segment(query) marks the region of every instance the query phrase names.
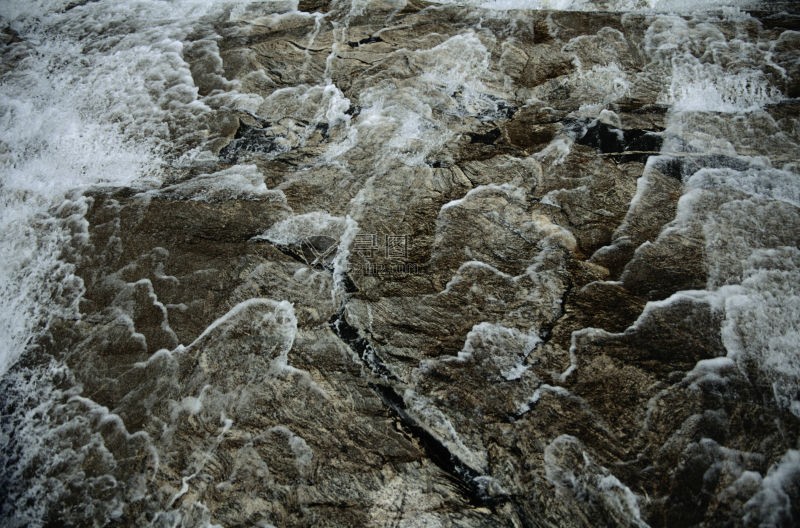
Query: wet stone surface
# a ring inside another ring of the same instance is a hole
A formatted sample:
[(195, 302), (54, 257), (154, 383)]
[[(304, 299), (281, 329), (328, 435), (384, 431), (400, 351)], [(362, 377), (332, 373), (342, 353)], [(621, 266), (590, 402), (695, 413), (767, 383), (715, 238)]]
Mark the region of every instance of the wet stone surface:
[[(208, 112), (194, 162), (167, 168), (163, 186), (147, 190), (97, 188), (74, 200), (79, 214), (66, 255), (84, 284), (79, 319), (54, 323), (48, 339), (2, 383), (9, 392), (26, 372), (55, 358), (66, 366), (62, 400), (48, 411), (53, 422), (84, 427), (83, 451), (60, 466), (17, 463), (54, 482), (79, 470), (78, 485), (60, 491), (45, 519), (74, 525), (233, 526), (789, 526), (800, 517), (796, 376), (767, 370), (767, 352), (798, 345), (776, 321), (772, 345), (761, 337), (757, 301), (777, 312), (796, 306), (796, 293), (780, 288), (800, 270), (797, 165), (800, 137), (796, 104), (780, 98), (746, 112), (728, 111), (723, 104), (744, 104), (732, 94), (708, 112), (694, 111), (675, 84), (682, 63), (738, 68), (759, 67), (769, 48), (786, 97), (796, 96), (797, 68), (793, 36), (775, 15), (694, 18), (635, 14), (519, 11), (508, 14), (420, 3), (377, 2), (358, 10), (340, 3), (300, 2), (298, 11), (252, 5), (248, 13), (214, 21), (185, 55)], [(3, 480), (14, 501), (24, 492)]]

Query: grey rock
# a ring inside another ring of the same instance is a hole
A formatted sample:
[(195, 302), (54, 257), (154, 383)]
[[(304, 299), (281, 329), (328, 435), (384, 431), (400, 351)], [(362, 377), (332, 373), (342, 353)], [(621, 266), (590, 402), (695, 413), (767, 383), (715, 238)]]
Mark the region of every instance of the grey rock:
[[(766, 137), (749, 139), (740, 120), (724, 115), (687, 116), (680, 131), (663, 100), (665, 63), (644, 44), (656, 32), (654, 16), (601, 13), (523, 12), (517, 25), (456, 7), (414, 3), (374, 3), (352, 13), (343, 5), (311, 1), (294, 10), (253, 4), (245, 14), (214, 22), (212, 34), (189, 38), (184, 57), (210, 113), (190, 132), (175, 122), (175, 153), (196, 147), (205, 154), (166, 169), (162, 186), (148, 190), (93, 188), (65, 254), (83, 283), (79, 320), (55, 322), (39, 351), (3, 382), (7, 392), (30, 370), (56, 359), (67, 365), (62, 398), (50, 411), (53, 424), (84, 428), (67, 460), (77, 473), (18, 460), (24, 471), (76, 482), (73, 490), (54, 495), (47, 520), (100, 525), (111, 517), (117, 525), (194, 526), (620, 526), (757, 525), (767, 478), (799, 446), (797, 416), (777, 403), (757, 365), (738, 369), (730, 342), (730, 319), (715, 289), (740, 284), (753, 274), (751, 248), (786, 252), (797, 245), (798, 197), (755, 197), (742, 209), (731, 209), (761, 189), (716, 189), (713, 181), (690, 179), (704, 169), (777, 170), (798, 157), (797, 105), (776, 103), (751, 121)], [(791, 34), (745, 19), (719, 24), (763, 47), (774, 41), (773, 60), (788, 67), (780, 88), (792, 97), (797, 75)], [(743, 212), (770, 221), (766, 237), (735, 221)], [(694, 152), (691, 146), (707, 137), (720, 138), (720, 153)], [(257, 104), (237, 108), (233, 91), (258, 96)], [(734, 236), (713, 238), (711, 223), (738, 228)], [(618, 139), (616, 147), (586, 136), (599, 130)], [(797, 505), (797, 484), (787, 476), (786, 496)], [(115, 485), (103, 486), (101, 475), (112, 475)]]

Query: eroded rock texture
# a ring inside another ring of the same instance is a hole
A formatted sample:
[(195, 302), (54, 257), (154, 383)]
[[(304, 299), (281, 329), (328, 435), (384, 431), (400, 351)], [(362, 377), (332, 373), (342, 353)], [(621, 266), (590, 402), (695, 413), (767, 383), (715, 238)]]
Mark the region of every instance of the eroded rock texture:
[(297, 11), (277, 3), (228, 11), (188, 35), (182, 52), (206, 112), (170, 123), (175, 160), (155, 189), (97, 188), (61, 207), (59, 214), (75, 235), (65, 253), (84, 285), (79, 319), (54, 324), (51, 337), (4, 381), (9, 392), (36, 366), (58, 360), (55, 404), (42, 412), (76, 436), (42, 440), (67, 453), (58, 461), (17, 460), (28, 481), (7, 482), (9, 502), (24, 501), (32, 481), (53, 493), (45, 519), (77, 525), (234, 526), (788, 526), (800, 519), (797, 318), (800, 132), (797, 108), (797, 18), (785, 13), (675, 15), (486, 10), (400, 2), (353, 4), (301, 2)]

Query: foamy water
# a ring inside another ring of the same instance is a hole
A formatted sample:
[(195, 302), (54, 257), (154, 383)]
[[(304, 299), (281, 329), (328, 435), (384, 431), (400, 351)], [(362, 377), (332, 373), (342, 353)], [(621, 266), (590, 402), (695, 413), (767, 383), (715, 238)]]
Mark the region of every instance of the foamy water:
[(72, 2), (43, 2), (11, 1), (0, 4), (0, 17), (20, 35), (21, 42), (12, 45), (8, 70), (3, 74), (0, 95), (0, 158), (3, 210), (0, 214), (0, 250), (4, 257), (0, 277), (0, 294), (11, 301), (0, 312), (0, 329), (7, 338), (0, 346), (0, 374), (15, 362), (51, 315), (73, 309), (57, 299), (63, 289), (75, 289), (69, 271), (58, 260), (59, 247), (65, 242), (64, 225), (52, 216), (68, 193), (96, 185), (149, 187), (159, 181), (162, 173), (179, 155), (190, 160), (200, 142), (202, 119), (210, 110), (201, 101), (188, 66), (183, 59), (183, 40), (205, 15), (222, 12), (226, 4), (194, 0), (176, 2), (143, 1), (95, 2), (65, 10)]
[(437, 3), (473, 6), (491, 10), (528, 10), (533, 9), (542, 10), (577, 11), (592, 12), (596, 11), (658, 13), (693, 13), (706, 10), (717, 10), (727, 8), (750, 8), (757, 7), (760, 2), (756, 0), (608, 0), (438, 0)]
[[(61, 247), (68, 239), (62, 222), (52, 215), (69, 192), (97, 184), (126, 185), (146, 176), (157, 163), (152, 145), (128, 141), (122, 129), (106, 120), (106, 105), (95, 103), (95, 85), (103, 86), (106, 91), (114, 91), (113, 66), (97, 70), (98, 60), (84, 59), (79, 42), (47, 33), (45, 22), (36, 23), (27, 18), (17, 19), (24, 41), (15, 45), (22, 58), (3, 76), (0, 94), (0, 143), (2, 147), (0, 191), (3, 203), (0, 219), (0, 252), (3, 256), (0, 278), (0, 295), (9, 300), (0, 312), (0, 331), (4, 337), (0, 350), (0, 373), (4, 373), (19, 357), (54, 310), (57, 314), (70, 309), (57, 299), (62, 289), (74, 287), (70, 282), (70, 272), (58, 259)], [(2, 15), (17, 14), (22, 6), (4, 3)]]

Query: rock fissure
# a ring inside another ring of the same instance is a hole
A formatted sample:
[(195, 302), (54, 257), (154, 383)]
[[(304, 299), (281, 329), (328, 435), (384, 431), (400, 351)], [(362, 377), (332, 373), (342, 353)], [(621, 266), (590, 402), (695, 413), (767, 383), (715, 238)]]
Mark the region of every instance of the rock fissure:
[(368, 386), (377, 394), (387, 410), (407, 434), (416, 440), (431, 461), (451, 478), (457, 488), (473, 505), (493, 508), (509, 500), (507, 495), (491, 493), (487, 488), (487, 477), (465, 463), (413, 417), (409, 413), (402, 395), (398, 393), (396, 386), (403, 382), (387, 367), (368, 340), (347, 322), (342, 309), (330, 322), (330, 327), (345, 344), (356, 353), (366, 367), (382, 380), (369, 382)]

